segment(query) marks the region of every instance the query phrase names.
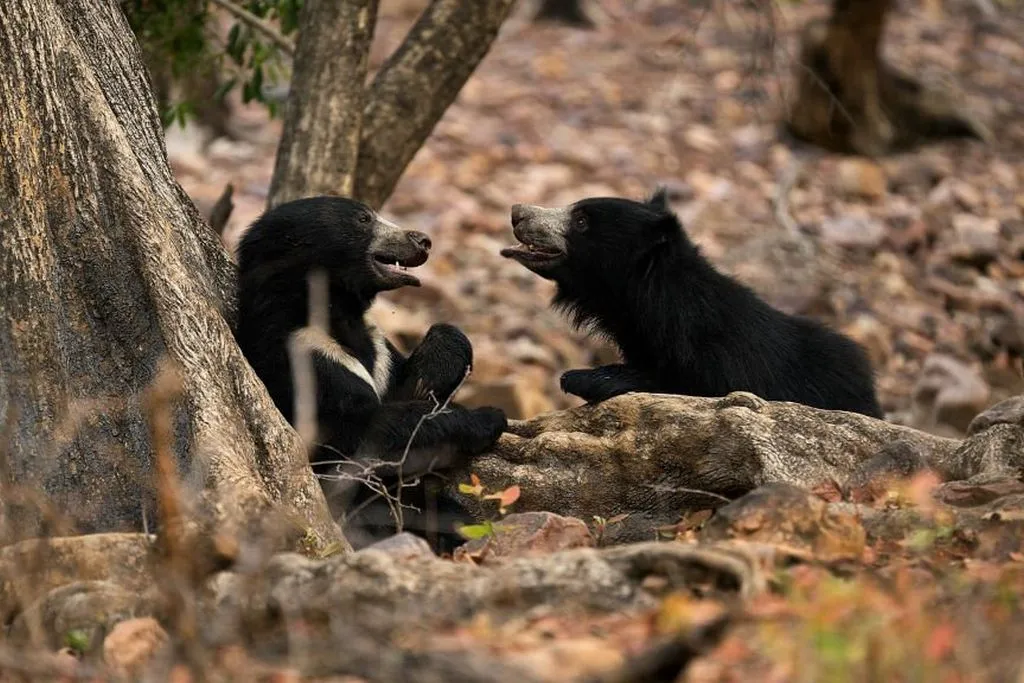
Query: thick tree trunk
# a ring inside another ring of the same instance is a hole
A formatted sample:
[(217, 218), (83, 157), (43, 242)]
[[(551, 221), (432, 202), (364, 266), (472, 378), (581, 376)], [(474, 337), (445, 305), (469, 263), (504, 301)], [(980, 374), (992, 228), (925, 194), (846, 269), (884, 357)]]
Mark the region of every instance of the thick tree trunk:
[(369, 52), (377, 15), (378, 0), (308, 0), (303, 7), (289, 100), (268, 200), (269, 207), (304, 196), (327, 194), (350, 196), (353, 192), (365, 100)]
[(515, 4), (515, 0), (432, 0), (397, 50), (379, 70), (371, 87), (364, 112), (355, 196), (375, 207), (381, 206), (389, 196), (407, 166), (492, 45), (502, 24)]
[(594, 23), (586, 13), (583, 6), (583, 0), (542, 0), (534, 17), (534, 21), (545, 22), (556, 22), (579, 28), (594, 28)]
[(0, 198), (0, 411), (5, 417), (3, 494), (8, 538), (32, 534), (32, 506), (11, 510), (12, 499), (41, 492), (83, 532), (140, 526), (143, 508), (153, 508), (153, 445), (148, 433), (144, 392), (165, 358), (178, 367), (184, 396), (173, 416), (178, 469), (229, 530), (273, 509), (287, 513), (308, 542), (330, 543), (342, 539), (310, 470), (298, 435), (287, 426), (238, 349), (229, 326), (234, 304), (234, 270), (219, 242), (175, 180), (167, 164), (162, 131), (136, 42), (115, 0), (3, 0), (0, 7)]
[(987, 128), (967, 111), (961, 96), (928, 87), (894, 69), (881, 59), (881, 41), (892, 0), (834, 0), (829, 19), (811, 22), (804, 30), (799, 60), (794, 69), (797, 90), (795, 100), (787, 104), (786, 125), (796, 137), (831, 151), (876, 156), (908, 148), (930, 139), (953, 137), (990, 138)]

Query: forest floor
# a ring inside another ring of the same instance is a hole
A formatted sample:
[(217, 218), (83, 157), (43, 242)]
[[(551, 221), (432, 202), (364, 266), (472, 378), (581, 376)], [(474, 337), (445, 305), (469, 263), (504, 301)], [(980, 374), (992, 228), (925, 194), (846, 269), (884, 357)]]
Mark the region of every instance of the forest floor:
[[(979, 409), (1024, 389), (1019, 373), (1000, 351), (1024, 347), (1024, 219), (1024, 46), (1016, 38), (1024, 29), (1019, 3), (1003, 9), (998, 23), (978, 21), (971, 1), (948, 2), (940, 18), (907, 1), (893, 14), (884, 44), (887, 58), (918, 77), (954, 79), (995, 132), (998, 144), (950, 141), (875, 162), (820, 153), (802, 162), (787, 209), (807, 240), (792, 237), (777, 221), (773, 208), (780, 180), (795, 169), (792, 150), (779, 141), (777, 122), (787, 99), (797, 32), (807, 19), (828, 12), (825, 2), (779, 3), (774, 16), (724, 3), (607, 2), (601, 4), (603, 23), (594, 32), (531, 23), (521, 7), (406, 172), (383, 210), (402, 225), (431, 234), (436, 247), (422, 273), (423, 288), (399, 291), (377, 306), (382, 326), (401, 340), (416, 338), (434, 321), (445, 320), (465, 328), (476, 349), (477, 366), (461, 397), (466, 403), (498, 403), (520, 418), (575, 403), (557, 388), (560, 371), (614, 358), (606, 343), (572, 330), (563, 316), (548, 308), (553, 287), (497, 253), (512, 242), (508, 208), (515, 203), (558, 205), (596, 194), (644, 198), (658, 183), (667, 185), (688, 232), (710, 258), (787, 311), (811, 314), (846, 331), (868, 347), (878, 374), (880, 398), (892, 419), (955, 435)], [(236, 105), (230, 124), (240, 137), (204, 143), (200, 131), (172, 129), (167, 136), (171, 162), (186, 190), (206, 212), (230, 181), (237, 205), (224, 234), (229, 247), (263, 209), (281, 125), (259, 105)], [(397, 45), (415, 16), (416, 2), (384, 2), (372, 61), (375, 67)]]
[[(778, 3), (773, 19), (740, 3), (602, 0), (601, 25), (594, 32), (532, 24), (518, 11), (405, 174), (383, 211), (401, 225), (429, 233), (436, 247), (422, 273), (423, 288), (394, 293), (377, 308), (382, 327), (402, 340), (413, 339), (437, 320), (464, 328), (475, 346), (476, 369), (461, 398), (468, 403), (497, 403), (519, 418), (575, 404), (558, 390), (558, 374), (615, 357), (605, 343), (572, 330), (563, 316), (549, 309), (552, 286), (498, 255), (512, 241), (508, 210), (513, 203), (559, 205), (597, 194), (642, 198), (665, 183), (688, 232), (709, 257), (787, 311), (813, 314), (866, 344), (877, 370), (880, 398), (891, 419), (957, 437), (976, 413), (1024, 387), (1013, 353), (1024, 351), (1024, 16), (1021, 2), (995, 3), (1001, 17), (988, 23), (975, 17), (979, 3), (951, 0), (940, 17), (929, 9), (941, 3), (898, 2), (884, 42), (887, 58), (915, 76), (956, 79), (995, 133), (998, 143), (946, 142), (875, 162), (826, 154), (807, 156), (787, 200), (800, 237), (781, 227), (773, 209), (781, 179), (793, 169), (793, 152), (777, 136), (779, 110), (785, 103), (798, 30), (808, 18), (827, 13), (827, 2)], [(1023, 622), (1019, 602), (1024, 573), (1018, 513), (997, 530), (940, 518), (921, 531), (893, 527), (872, 535), (857, 561), (840, 569), (825, 561), (778, 570), (773, 586), (749, 611), (757, 623), (735, 630), (713, 654), (692, 667), (685, 680), (895, 680), (936, 681), (1011, 680), (1006, 663), (1019, 657), (1007, 641)], [(239, 139), (204, 142), (196, 129), (168, 131), (169, 158), (183, 186), (205, 213), (232, 182), (236, 206), (224, 235), (229, 248), (263, 209), (281, 126), (256, 105), (235, 108), (232, 123)], [(700, 619), (692, 603), (676, 603), (656, 615), (573, 622), (553, 618), (525, 623), (517, 634), (461, 630), (449, 639), (498, 653), (545, 647), (562, 672), (606, 649), (635, 650), (650, 637), (658, 618)], [(398, 43), (415, 15), (415, 3), (383, 1), (373, 64)], [(550, 640), (576, 642), (579, 648), (551, 654)], [(877, 504), (891, 510), (904, 504), (898, 495)]]

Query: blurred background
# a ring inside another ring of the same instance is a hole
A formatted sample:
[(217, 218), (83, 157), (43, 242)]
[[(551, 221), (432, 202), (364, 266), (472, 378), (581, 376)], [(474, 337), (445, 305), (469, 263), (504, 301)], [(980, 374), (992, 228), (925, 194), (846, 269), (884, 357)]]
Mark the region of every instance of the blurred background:
[[(1024, 348), (1024, 47), (1024, 9), (1019, 1), (909, 0), (893, 3), (882, 44), (886, 60), (924, 82), (954, 84), (965, 104), (990, 126), (995, 141), (943, 141), (873, 160), (801, 148), (779, 132), (782, 114), (791, 103), (801, 29), (830, 13), (828, 0), (723, 2), (719, 0), (602, 0), (581, 3), (590, 27), (536, 20), (537, 2), (519, 2), (489, 53), (414, 159), (382, 211), (404, 227), (424, 231), (435, 240), (431, 259), (417, 273), (424, 286), (388, 293), (373, 310), (378, 323), (401, 345), (412, 345), (434, 321), (461, 325), (475, 345), (475, 370), (458, 399), (469, 405), (497, 404), (519, 419), (578, 403), (558, 390), (558, 374), (567, 369), (614, 361), (618, 352), (602, 340), (571, 329), (565, 318), (547, 307), (554, 287), (497, 253), (512, 241), (508, 210), (513, 203), (559, 205), (597, 194), (642, 198), (663, 183), (686, 229), (711, 260), (782, 309), (823, 319), (866, 345), (876, 369), (881, 401), (890, 419), (940, 434), (961, 435), (975, 413), (1024, 389), (1018, 356)], [(271, 69), (269, 63), (257, 92), (235, 87), (219, 105), (213, 95), (231, 76), (230, 69), (179, 79), (163, 92), (169, 159), (180, 183), (207, 216), (231, 183), (234, 206), (221, 236), (229, 250), (265, 206), (282, 124), (280, 110), (287, 96), (287, 68)], [(370, 73), (397, 47), (425, 4), (425, 0), (381, 0)], [(225, 41), (234, 20), (227, 14), (217, 20)]]

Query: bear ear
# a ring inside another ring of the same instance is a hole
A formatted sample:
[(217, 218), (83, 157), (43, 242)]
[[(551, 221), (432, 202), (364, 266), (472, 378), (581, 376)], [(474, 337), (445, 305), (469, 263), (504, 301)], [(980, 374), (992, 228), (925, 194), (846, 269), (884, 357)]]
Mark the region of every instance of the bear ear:
[(649, 206), (657, 210), (664, 211), (669, 211), (670, 209), (668, 195), (668, 189), (664, 186), (658, 186), (647, 202)]

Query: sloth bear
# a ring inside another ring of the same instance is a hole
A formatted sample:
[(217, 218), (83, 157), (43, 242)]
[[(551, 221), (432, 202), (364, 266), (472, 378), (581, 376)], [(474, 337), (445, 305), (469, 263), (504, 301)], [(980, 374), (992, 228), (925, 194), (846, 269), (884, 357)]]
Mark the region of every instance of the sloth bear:
[(520, 245), (500, 251), (534, 273), (558, 284), (553, 306), (568, 313), (576, 327), (589, 327), (610, 337), (618, 346), (626, 363), (565, 372), (561, 378), (562, 390), (592, 403), (631, 391), (717, 397), (742, 389), (768, 400), (789, 401), (826, 409), (850, 411), (881, 418), (870, 363), (860, 345), (811, 319), (789, 315), (770, 306), (746, 286), (715, 269), (688, 237), (667, 202), (666, 191), (661, 187), (646, 203), (619, 198), (587, 198), (560, 209), (515, 204), (510, 211), (513, 231)]
[[(467, 409), (452, 402), (437, 412), (461, 383), (472, 364), (472, 344), (458, 328), (440, 323), (432, 326), (419, 346), (406, 358), (364, 317), (378, 292), (420, 284), (407, 270), (424, 264), (432, 244), (426, 234), (401, 229), (358, 201), (342, 197), (320, 196), (283, 203), (262, 215), (243, 236), (238, 247), (239, 307), (236, 340), (283, 416), (294, 425), (296, 400), (289, 348), (307, 352), (312, 364), (315, 386), (317, 436), (312, 458), (315, 471), (336, 475), (337, 486), (324, 485), (335, 513), (347, 512), (346, 530), (353, 545), (363, 545), (357, 537), (362, 530), (366, 543), (391, 534), (396, 529), (385, 498), (352, 478), (371, 470), (391, 491), (402, 484), (402, 501), (421, 510), (403, 509), (404, 527), (424, 537), (433, 536), (425, 527), (436, 527), (435, 548), (446, 550), (456, 539), (448, 519), (432, 522), (423, 506), (437, 502), (436, 516), (461, 516), (457, 502), (428, 495), (426, 475), (457, 467), (491, 447), (507, 426), (506, 415), (496, 408)], [(310, 276), (319, 273), (326, 281), (326, 311), (310, 311)], [(416, 438), (405, 452), (415, 429)]]

